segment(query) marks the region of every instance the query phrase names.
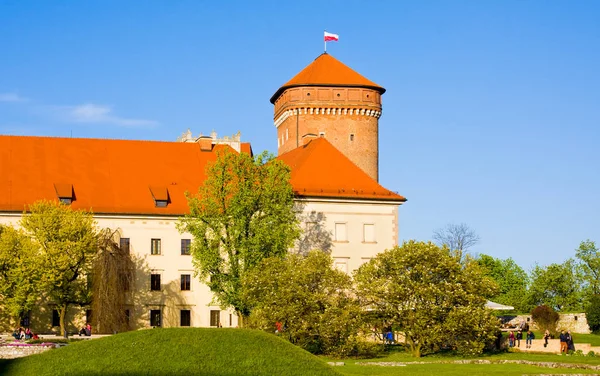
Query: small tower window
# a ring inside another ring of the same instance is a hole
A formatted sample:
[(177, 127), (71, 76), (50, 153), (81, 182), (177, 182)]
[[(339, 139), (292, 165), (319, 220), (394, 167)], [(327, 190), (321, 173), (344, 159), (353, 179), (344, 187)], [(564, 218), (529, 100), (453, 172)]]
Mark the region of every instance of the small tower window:
[(310, 93), (307, 93), (307, 96), (310, 96)]
[(354, 141), (354, 134), (350, 134), (350, 141)]
[(340, 97), (340, 93), (337, 93), (337, 97)]
[(325, 132), (320, 132), (319, 135), (322, 139), (323, 138), (325, 137)]

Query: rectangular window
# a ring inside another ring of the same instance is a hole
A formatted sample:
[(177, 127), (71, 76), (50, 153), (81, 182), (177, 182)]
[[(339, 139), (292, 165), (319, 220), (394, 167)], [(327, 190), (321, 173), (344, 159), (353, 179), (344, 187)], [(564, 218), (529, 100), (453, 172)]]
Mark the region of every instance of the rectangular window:
[(21, 317), (20, 324), (23, 327), (29, 327), (30, 325), (30, 323), (31, 311), (28, 311)]
[(354, 134), (350, 134), (350, 141), (354, 141)]
[(90, 309), (86, 310), (86, 323), (91, 323), (92, 321), (92, 310), (88, 310)]
[(182, 274), (181, 277), (181, 290), (184, 291), (189, 291), (191, 288), (191, 275), (187, 274)]
[(60, 315), (58, 310), (54, 309), (52, 313), (52, 325), (53, 327), (58, 326), (60, 326)]
[(159, 274), (151, 274), (151, 291), (160, 291), (161, 289), (161, 275)]
[(124, 312), (125, 317), (125, 321), (128, 326), (130, 322), (130, 310), (128, 309), (127, 308)]
[(150, 313), (150, 325), (153, 327), (160, 327), (161, 325), (161, 311), (159, 310), (151, 310)]
[(346, 224), (347, 223), (335, 223), (335, 240), (338, 241), (347, 241)]
[(151, 254), (154, 255), (160, 255), (161, 253), (161, 239), (151, 239)]
[(363, 241), (366, 243), (374, 243), (376, 242), (375, 235), (375, 225), (373, 224), (363, 224)]
[(210, 326), (213, 327), (219, 327), (220, 325), (220, 310), (211, 310), (210, 313)]
[(325, 132), (319, 132), (319, 137), (324, 138), (325, 136)]
[(191, 240), (189, 239), (181, 239), (181, 255), (190, 255), (191, 253)]
[(181, 310), (180, 313), (180, 326), (183, 327), (187, 327), (191, 326), (191, 311), (189, 310)]
[(128, 254), (130, 253), (130, 239), (128, 238), (121, 238), (120, 241), (120, 249), (124, 251)]
[(348, 268), (347, 259), (335, 259), (334, 262), (335, 268), (345, 273), (348, 273)]

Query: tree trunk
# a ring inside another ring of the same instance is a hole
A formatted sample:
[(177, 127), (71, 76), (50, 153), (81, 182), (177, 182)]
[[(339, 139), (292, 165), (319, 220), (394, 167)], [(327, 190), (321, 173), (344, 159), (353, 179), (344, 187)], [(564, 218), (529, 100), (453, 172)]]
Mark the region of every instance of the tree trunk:
[(241, 312), (237, 312), (238, 318), (238, 326), (239, 328), (243, 328), (244, 326), (245, 319), (243, 315)]
[(60, 334), (65, 336), (63, 337), (68, 338), (66, 322), (66, 317), (68, 306), (68, 304), (64, 304), (60, 309)]

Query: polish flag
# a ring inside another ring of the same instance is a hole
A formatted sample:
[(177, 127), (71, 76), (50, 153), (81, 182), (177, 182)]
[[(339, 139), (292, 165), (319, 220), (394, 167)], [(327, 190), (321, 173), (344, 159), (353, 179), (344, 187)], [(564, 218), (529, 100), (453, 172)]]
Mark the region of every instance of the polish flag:
[(329, 33), (325, 31), (324, 34), (324, 41), (326, 42), (335, 41), (339, 41), (339, 35), (335, 34)]

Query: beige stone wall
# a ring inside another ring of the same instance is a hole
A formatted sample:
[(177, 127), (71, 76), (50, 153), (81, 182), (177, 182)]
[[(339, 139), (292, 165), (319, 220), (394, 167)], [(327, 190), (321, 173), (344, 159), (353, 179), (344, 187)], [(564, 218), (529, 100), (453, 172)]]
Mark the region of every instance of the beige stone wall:
[[(569, 330), (573, 333), (587, 334), (591, 333), (585, 313), (561, 314), (559, 316), (559, 320), (557, 324), (557, 330)], [(532, 319), (531, 315), (512, 315), (508, 316), (502, 316), (509, 325), (518, 326), (523, 321), (528, 322), (531, 328), (538, 329), (538, 327)]]

